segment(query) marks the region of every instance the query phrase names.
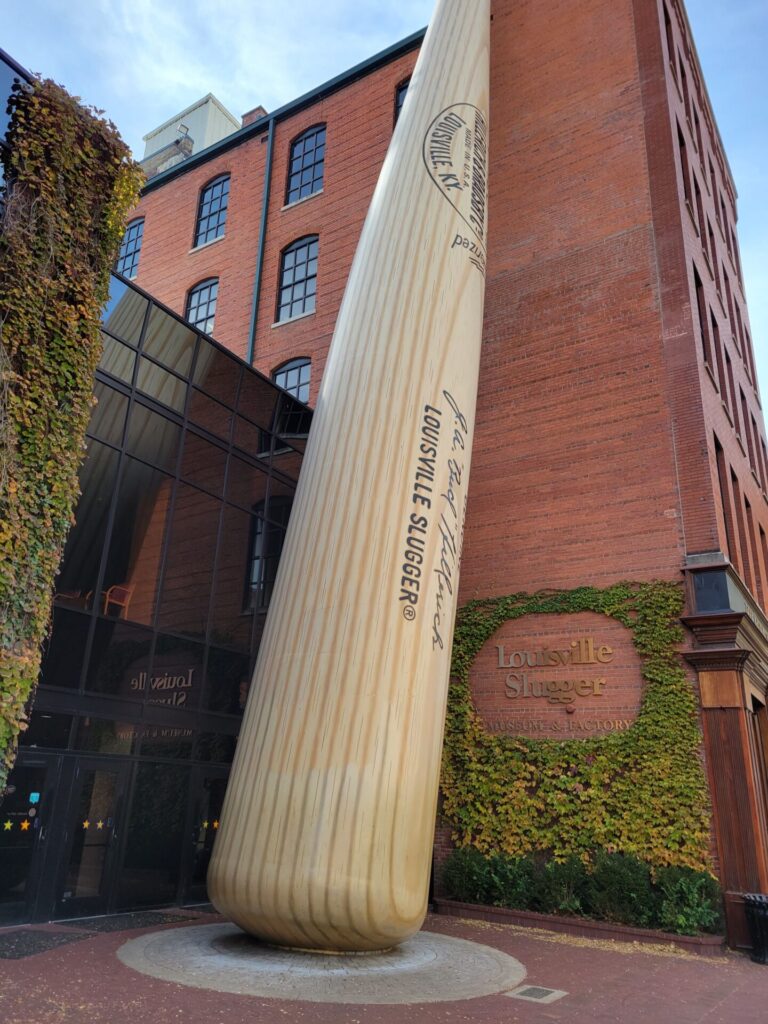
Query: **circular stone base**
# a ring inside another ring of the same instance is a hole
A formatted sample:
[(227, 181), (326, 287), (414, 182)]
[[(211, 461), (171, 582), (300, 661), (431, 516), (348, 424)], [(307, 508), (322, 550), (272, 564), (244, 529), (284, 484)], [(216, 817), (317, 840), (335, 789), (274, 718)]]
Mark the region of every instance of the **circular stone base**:
[(125, 965), (147, 975), (188, 986), (223, 992), (286, 1000), (332, 1003), (395, 1004), (454, 1001), (485, 996), (518, 987), (527, 973), (521, 962), (489, 946), (423, 931), (390, 952), (359, 955), (304, 953), (265, 946), (228, 923), (163, 930), (132, 939), (119, 948), (117, 955)]

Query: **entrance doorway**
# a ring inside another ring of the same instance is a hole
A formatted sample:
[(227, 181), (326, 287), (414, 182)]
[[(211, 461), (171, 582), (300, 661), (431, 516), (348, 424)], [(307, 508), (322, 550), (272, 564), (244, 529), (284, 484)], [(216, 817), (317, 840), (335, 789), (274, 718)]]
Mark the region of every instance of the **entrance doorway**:
[(46, 755), (34, 756), (22, 754), (9, 778), (7, 791), (0, 808), (0, 925), (17, 923), (33, 919), (40, 892), (46, 849), (50, 839), (50, 825), (61, 758)]
[(64, 823), (61, 847), (63, 851), (54, 916), (60, 918), (100, 915), (108, 911), (118, 863), (118, 840), (122, 830), (121, 814), (123, 810), (129, 765), (112, 759), (82, 757), (68, 760), (72, 771), (71, 780), (62, 779), (62, 791), (71, 793)]

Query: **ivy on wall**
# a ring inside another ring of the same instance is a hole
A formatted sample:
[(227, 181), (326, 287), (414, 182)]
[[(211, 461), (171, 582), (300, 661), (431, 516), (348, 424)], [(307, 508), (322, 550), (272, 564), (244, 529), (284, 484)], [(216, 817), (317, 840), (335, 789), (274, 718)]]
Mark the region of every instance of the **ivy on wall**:
[[(529, 594), (475, 601), (460, 609), (456, 626), (442, 780), (443, 814), (452, 828), (455, 843), (489, 853), (500, 850), (517, 857), (543, 851), (560, 860), (574, 853), (587, 861), (597, 850), (634, 854), (654, 866), (675, 865), (710, 871), (710, 810), (701, 754), (696, 699), (675, 649), (684, 637), (678, 620), (684, 603), (679, 584), (655, 582)], [(532, 613), (573, 614), (581, 612), (603, 613), (625, 625), (643, 662), (644, 696), (637, 720), (627, 731), (586, 739), (560, 741), (491, 735), (486, 731), (472, 701), (469, 679), (471, 666), (482, 645), (506, 622)]]
[(109, 293), (109, 272), (117, 255), (127, 213), (137, 200), (142, 175), (114, 126), (97, 111), (85, 108), (52, 81), (35, 80), (31, 85), (15, 86), (9, 102), (10, 120), (2, 162), (6, 181), (0, 223), (0, 786), (1, 795), (40, 669), (41, 647), (49, 631), (53, 585), (79, 493), (78, 472), (84, 452), (85, 432), (92, 406), (94, 372), (100, 356), (100, 313)]

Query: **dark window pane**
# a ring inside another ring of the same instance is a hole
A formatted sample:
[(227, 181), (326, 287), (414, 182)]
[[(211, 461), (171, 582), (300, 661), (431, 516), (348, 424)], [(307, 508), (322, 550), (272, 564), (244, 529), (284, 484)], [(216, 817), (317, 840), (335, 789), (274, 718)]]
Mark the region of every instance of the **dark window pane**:
[(118, 901), (121, 908), (174, 902), (176, 896), (180, 867), (190, 772), (185, 767), (165, 764), (140, 764), (136, 770), (134, 789), (127, 829), (126, 849), (121, 873)]
[(32, 711), (28, 729), (20, 734), (19, 742), (20, 746), (31, 748), (44, 748), (67, 749), (69, 743), (70, 729), (73, 716), (36, 711)]
[(209, 651), (206, 682), (205, 707), (209, 710), (232, 715), (241, 715), (244, 709), (250, 684), (251, 667), (250, 658), (246, 655), (231, 652), (212, 647)]
[(149, 669), (152, 634), (150, 630), (132, 626), (122, 622), (101, 620), (97, 622), (86, 682), (86, 689), (90, 691), (128, 699), (143, 701)]
[(237, 740), (236, 736), (216, 733), (201, 733), (199, 737), (195, 756), (197, 760), (208, 762), (215, 762), (230, 765), (233, 759)]
[(278, 289), (279, 297), (277, 316), (278, 321), (311, 312), (315, 309), (314, 296), (316, 288), (318, 241), (317, 236), (310, 236), (297, 240), (282, 253), (280, 280)]
[(145, 353), (182, 376), (188, 376), (191, 368), (197, 336), (193, 331), (160, 308), (153, 305), (150, 315), (147, 329), (142, 348)]
[(163, 725), (147, 725), (140, 728), (139, 733), (141, 740), (140, 753), (142, 757), (185, 759), (189, 759), (192, 754), (194, 738), (194, 730), (188, 727)]
[(88, 717), (82, 717), (78, 723), (74, 744), (74, 748), (79, 750), (107, 754), (130, 754), (135, 750), (136, 728), (133, 724), (104, 719)]
[(81, 495), (75, 511), (75, 524), (69, 533), (59, 575), (56, 581), (56, 601), (80, 608), (91, 608), (106, 535), (109, 515), (114, 493), (119, 454), (94, 439), (89, 443), (86, 458), (80, 472)]
[(241, 370), (241, 364), (234, 358), (203, 339), (201, 339), (193, 380), (194, 384), (219, 401), (231, 407), (235, 404)]
[(151, 674), (143, 679), (147, 702), (151, 704), (188, 710), (198, 706), (203, 682), (204, 645), (195, 642), (160, 634), (157, 639), (153, 660)]
[(212, 641), (223, 646), (236, 647), (246, 652), (250, 649), (252, 625), (252, 615), (244, 604), (243, 590), (248, 571), (251, 519), (250, 515), (245, 511), (225, 506), (218, 553), (212, 610)]
[(127, 342), (138, 345), (148, 303), (146, 298), (113, 276), (110, 280), (110, 292), (108, 300), (102, 312), (102, 323), (106, 330)]
[(211, 492), (220, 497), (223, 493), (227, 456), (227, 451), (205, 440), (198, 435), (188, 430), (185, 435), (180, 471), (180, 476), (190, 482)]
[(116, 446), (122, 446), (124, 428), (128, 407), (128, 399), (125, 395), (98, 381), (94, 385), (94, 395), (97, 401), (92, 412), (88, 427), (89, 434)]
[(232, 421), (232, 413), (227, 408), (196, 389), (191, 389), (188, 411), (189, 420), (211, 433), (228, 440)]
[(150, 624), (154, 617), (163, 549), (166, 534), (173, 488), (173, 480), (163, 473), (126, 456), (118, 493), (114, 525), (99, 602), (99, 612), (114, 618)]
[(181, 427), (164, 416), (152, 411), (138, 401), (132, 408), (127, 431), (126, 448), (128, 452), (169, 472), (174, 472), (176, 465), (182, 436)]
[(86, 645), (91, 622), (90, 617), (81, 613), (70, 611), (55, 605), (53, 617), (53, 628), (50, 637), (44, 646), (40, 681), (41, 685), (74, 689), (78, 688), (84, 662)]
[(173, 375), (147, 359), (141, 358), (137, 378), (137, 388), (157, 401), (179, 413), (183, 413), (186, 397), (187, 385), (186, 381)]
[(266, 466), (260, 467), (247, 462), (232, 455), (227, 483), (227, 500), (232, 502), (250, 511), (255, 504), (264, 500), (266, 496), (268, 480), (266, 473)]
[(103, 350), (99, 366), (101, 370), (122, 381), (127, 384), (131, 385), (133, 381), (133, 376), (137, 357), (135, 351), (108, 335), (102, 332)]
[(183, 633), (202, 638), (206, 633), (211, 590), (211, 583), (221, 507), (219, 501), (185, 484), (180, 484), (177, 491), (163, 586), (159, 623), (161, 628), (176, 633)]
[(256, 423), (261, 427), (269, 429), (273, 421), (274, 413), (278, 396), (276, 389), (260, 376), (252, 373), (246, 373), (242, 381), (238, 404), (238, 411), (244, 416)]

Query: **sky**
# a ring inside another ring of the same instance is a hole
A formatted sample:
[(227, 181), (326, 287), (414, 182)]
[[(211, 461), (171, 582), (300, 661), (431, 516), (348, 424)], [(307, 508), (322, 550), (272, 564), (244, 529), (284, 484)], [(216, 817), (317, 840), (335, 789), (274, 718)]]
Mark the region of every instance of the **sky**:
[[(142, 136), (210, 91), (237, 117), (260, 103), (271, 111), (427, 24), (434, 0), (283, 0), (47, 0), (29, 0), (14, 6), (14, 17), (4, 17), (0, 45), (27, 68), (55, 79), (86, 102), (106, 111), (139, 158), (143, 155)], [(763, 394), (768, 395), (768, 58), (768, 0), (687, 0), (688, 13), (709, 93), (739, 193), (739, 236), (752, 331)]]

